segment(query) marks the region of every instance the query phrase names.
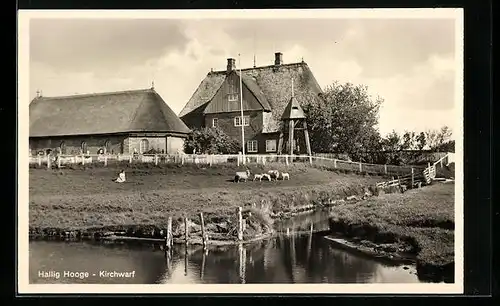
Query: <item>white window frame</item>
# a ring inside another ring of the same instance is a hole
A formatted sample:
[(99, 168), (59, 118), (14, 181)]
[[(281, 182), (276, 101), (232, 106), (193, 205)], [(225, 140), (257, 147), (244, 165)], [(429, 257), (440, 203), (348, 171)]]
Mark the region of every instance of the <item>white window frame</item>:
[(238, 93), (229, 93), (228, 96), (228, 101), (233, 102), (239, 101), (238, 100)]
[[(241, 116), (236, 116), (234, 119), (234, 126), (236, 127), (240, 127), (241, 125)], [(249, 122), (250, 120), (249, 116), (243, 116), (243, 120), (244, 126), (249, 126)]]
[(212, 118), (212, 127), (217, 127), (218, 125), (218, 118)]
[[(276, 139), (274, 139), (268, 140), (270, 139), (266, 140), (266, 152), (276, 152), (277, 150), (277, 143)], [(270, 143), (274, 143), (274, 149), (269, 149), (270, 145)]]
[[(258, 141), (256, 140), (251, 140), (247, 141), (247, 152), (251, 153), (255, 153), (258, 152)], [(255, 144), (255, 148), (252, 148), (254, 147), (250, 144)]]
[[(150, 143), (149, 145), (149, 140), (147, 139), (141, 139), (139, 143), (139, 153), (142, 154), (148, 151), (149, 151), (150, 148), (149, 147)], [(146, 150), (144, 150), (143, 145), (141, 144), (146, 143)]]

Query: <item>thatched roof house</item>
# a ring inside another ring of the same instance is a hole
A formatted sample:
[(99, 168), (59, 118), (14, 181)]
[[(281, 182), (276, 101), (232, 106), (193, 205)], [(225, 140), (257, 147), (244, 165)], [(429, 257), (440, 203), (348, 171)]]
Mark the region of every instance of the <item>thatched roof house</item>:
[[(284, 64), (282, 54), (278, 52), (275, 56), (275, 63), (272, 65), (242, 69), (243, 101), (244, 117), (249, 116), (248, 128), (245, 128), (245, 140), (250, 152), (274, 152), (276, 136), (280, 129), (282, 115), (292, 96), (292, 81), (293, 79), (294, 98), (300, 106), (313, 99), (317, 99), (322, 90), (308, 66), (304, 61), (296, 63)], [(194, 128), (217, 125), (224, 129), (229, 134), (238, 139), (241, 119), (236, 119), (240, 110), (239, 96), (235, 96), (239, 91), (239, 69), (236, 69), (235, 60), (230, 58), (227, 62), (226, 70), (209, 72), (199, 85), (179, 115), (187, 126)]]
[(94, 153), (101, 149), (108, 152), (121, 153), (155, 151), (163, 152), (176, 151), (184, 139), (190, 133), (190, 129), (180, 120), (155, 90), (149, 89), (76, 95), (55, 97), (37, 97), (31, 103), (29, 108), (30, 124), (30, 148), (36, 150), (58, 149), (67, 154), (76, 153), (80, 151)]

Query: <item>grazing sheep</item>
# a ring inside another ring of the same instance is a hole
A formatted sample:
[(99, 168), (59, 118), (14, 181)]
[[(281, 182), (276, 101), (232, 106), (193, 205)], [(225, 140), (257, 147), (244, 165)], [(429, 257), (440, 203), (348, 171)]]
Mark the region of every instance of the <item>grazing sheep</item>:
[(261, 174), (262, 176), (262, 178), (267, 178), (267, 180), (271, 181), (272, 180), (270, 175), (268, 174)]
[(255, 174), (253, 180), (254, 181), (258, 179), (260, 182), (262, 179), (262, 174)]
[(273, 178), (277, 180), (279, 176), (279, 173), (281, 173), (277, 170), (269, 170), (268, 173), (270, 175), (271, 179)]
[(239, 182), (241, 180), (247, 181), (250, 175), (250, 171), (248, 170), (245, 171), (247, 172), (236, 172), (235, 179), (234, 177), (234, 182)]
[(287, 173), (283, 172), (282, 174), (281, 172), (282, 179), (285, 180), (285, 179), (288, 180), (290, 179), (290, 177), (289, 173)]

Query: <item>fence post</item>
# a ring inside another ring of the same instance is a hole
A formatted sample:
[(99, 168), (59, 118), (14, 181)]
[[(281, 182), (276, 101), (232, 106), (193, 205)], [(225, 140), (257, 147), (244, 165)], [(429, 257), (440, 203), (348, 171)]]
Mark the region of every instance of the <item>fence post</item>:
[(210, 158), (209, 162), (210, 164), (210, 168), (213, 164), (213, 154), (212, 154), (210, 155), (209, 156), (209, 160)]
[(337, 168), (337, 161), (338, 160), (334, 159), (334, 168)]
[(240, 164), (240, 155), (238, 155), (237, 160), (237, 165), (239, 168)]
[(61, 166), (61, 157), (59, 154), (58, 159), (58, 167), (60, 170)]
[(104, 166), (107, 166), (107, 154), (105, 154), (104, 157)]
[(42, 164), (41, 155), (38, 154), (37, 157), (37, 159), (39, 167), (41, 167)]
[(286, 164), (287, 165), (289, 165), (289, 161), (288, 156), (288, 155), (285, 156)]
[(313, 156), (309, 155), (309, 162), (311, 166), (312, 164), (312, 157)]
[(47, 169), (50, 169), (51, 167), (51, 161), (50, 156), (51, 158), (50, 154), (51, 156), (50, 152), (48, 155), (47, 153)]
[(181, 164), (184, 165), (184, 160), (185, 156), (183, 155), (181, 155)]
[(129, 155), (129, 162), (131, 165), (132, 161), (132, 155), (133, 154)]
[(266, 155), (262, 156), (262, 164), (265, 165), (266, 163), (266, 156), (264, 156)]
[(85, 165), (85, 157), (83, 152), (81, 156), (82, 158), (82, 165)]
[(158, 156), (159, 155), (155, 154), (155, 165), (158, 165)]
[(413, 190), (414, 184), (414, 169), (412, 166), (411, 171), (411, 187)]
[(387, 164), (384, 164), (384, 173), (387, 174), (388, 173), (387, 168)]
[(362, 164), (363, 163), (359, 162), (359, 171), (361, 174), (362, 170)]
[(184, 219), (185, 231), (185, 241), (186, 247), (189, 243), (189, 231), (188, 222), (188, 218), (186, 218)]
[(208, 241), (208, 236), (205, 231), (205, 227), (204, 223), (203, 212), (200, 212), (200, 218), (201, 226), (202, 236), (203, 248), (206, 249), (207, 249)]
[(238, 217), (238, 227), (237, 229), (238, 241), (242, 241), (243, 239), (243, 224), (242, 211), (242, 207), (238, 207), (237, 211)]

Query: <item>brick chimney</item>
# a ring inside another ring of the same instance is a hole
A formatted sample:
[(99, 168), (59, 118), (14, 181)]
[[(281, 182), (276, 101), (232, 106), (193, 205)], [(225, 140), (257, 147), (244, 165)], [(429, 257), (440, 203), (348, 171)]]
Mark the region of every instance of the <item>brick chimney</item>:
[(236, 62), (234, 58), (228, 58), (227, 61), (227, 72), (230, 72), (236, 69)]
[(283, 64), (283, 54), (280, 52), (276, 52), (275, 55), (275, 65), (279, 65)]

